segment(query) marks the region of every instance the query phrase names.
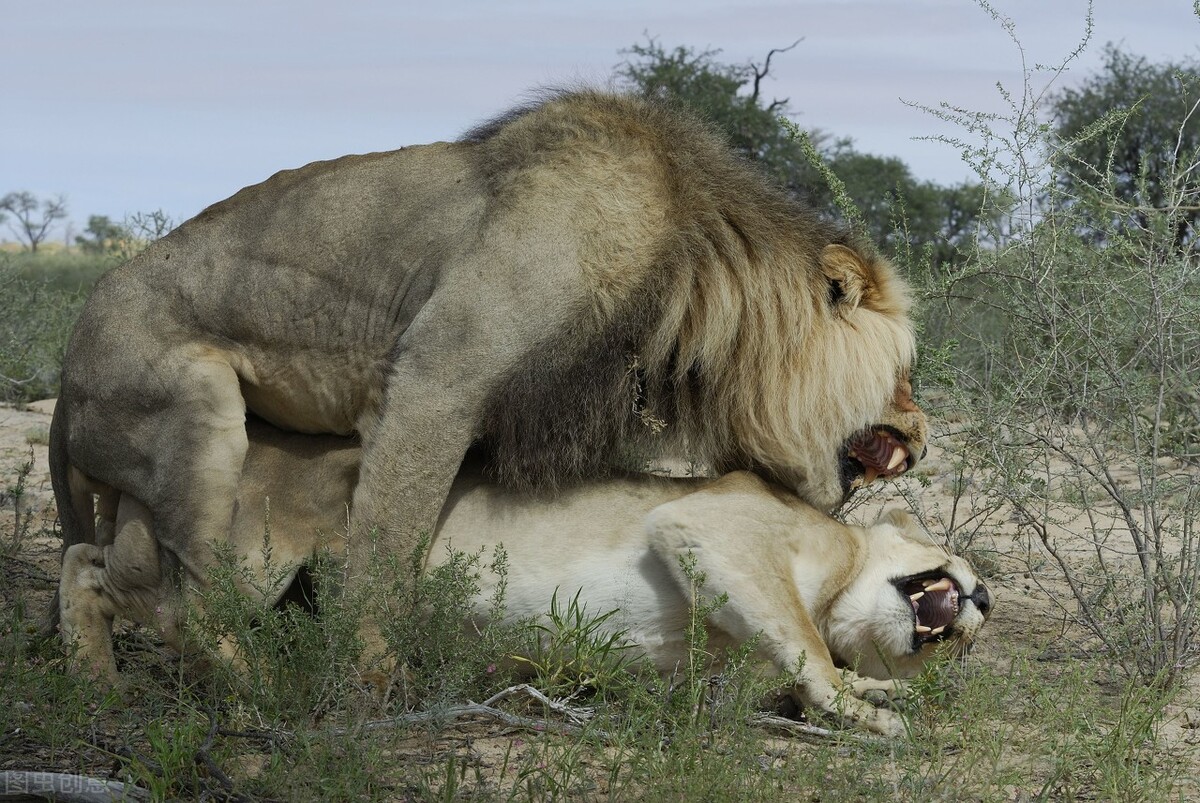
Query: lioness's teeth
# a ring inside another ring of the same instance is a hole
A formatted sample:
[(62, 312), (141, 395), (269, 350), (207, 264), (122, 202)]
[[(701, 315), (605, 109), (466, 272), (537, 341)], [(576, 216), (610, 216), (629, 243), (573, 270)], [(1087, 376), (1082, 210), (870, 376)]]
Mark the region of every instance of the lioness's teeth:
[(953, 584), (951, 580), (947, 578), (943, 578), (935, 582), (933, 581), (923, 581), (926, 592), (941, 591), (948, 591), (953, 588)]
[(894, 450), (889, 462), (887, 465), (887, 470), (892, 471), (904, 461), (907, 457), (907, 450), (901, 446), (897, 446)]
[(915, 626), (915, 631), (920, 634), (924, 634), (932, 632), (931, 628), (919, 624)]
[(929, 634), (934, 636), (939, 635), (945, 630), (945, 626), (941, 626), (931, 630)]
[(925, 594), (925, 592), (917, 592), (910, 595), (909, 598), (912, 602), (916, 602), (920, 600)]

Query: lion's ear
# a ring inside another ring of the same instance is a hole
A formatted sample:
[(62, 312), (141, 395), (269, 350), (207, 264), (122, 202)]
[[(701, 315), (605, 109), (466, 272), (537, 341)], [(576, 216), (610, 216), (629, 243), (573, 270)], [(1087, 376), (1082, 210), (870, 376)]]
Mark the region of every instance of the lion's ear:
[(823, 249), (820, 256), (820, 265), (823, 274), (829, 282), (829, 297), (831, 305), (836, 309), (848, 311), (856, 308), (861, 304), (869, 282), (869, 270), (859, 254), (849, 247), (838, 244), (830, 244)]

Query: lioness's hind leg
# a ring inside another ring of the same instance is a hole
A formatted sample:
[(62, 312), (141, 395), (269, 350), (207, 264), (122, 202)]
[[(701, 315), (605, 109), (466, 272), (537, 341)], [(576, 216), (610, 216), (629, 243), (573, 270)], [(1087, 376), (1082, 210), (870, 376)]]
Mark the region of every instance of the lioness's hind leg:
[(74, 647), (76, 664), (110, 685), (116, 685), (118, 679), (111, 634), (113, 619), (116, 612), (111, 600), (104, 592), (105, 563), (102, 548), (89, 544), (75, 544), (67, 549), (63, 559), (58, 598), (60, 618), (59, 625), (65, 642)]
[(74, 645), (76, 662), (101, 679), (113, 685), (119, 682), (112, 642), (112, 628), (115, 617), (123, 616), (140, 621), (148, 621), (162, 610), (162, 581), (157, 544), (153, 536), (149, 510), (127, 495), (122, 500), (116, 520), (107, 524), (107, 529), (113, 533), (112, 542), (104, 546), (83, 543), (70, 546), (64, 555), (59, 591), (61, 625), (65, 642)]

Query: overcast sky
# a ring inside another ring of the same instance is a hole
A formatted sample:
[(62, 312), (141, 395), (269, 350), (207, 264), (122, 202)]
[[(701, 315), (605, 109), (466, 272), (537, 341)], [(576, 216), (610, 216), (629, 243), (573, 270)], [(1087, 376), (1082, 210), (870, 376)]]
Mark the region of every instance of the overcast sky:
[[(1001, 110), (997, 82), (1019, 90), (1022, 63), (1058, 63), (1082, 40), (1087, 0), (991, 0), (996, 11), (1011, 18), (1025, 54), (973, 0), (803, 0), (744, 2), (705, 0), (390, 0), (205, 0), (186, 3), (155, 0), (0, 0), (0, 194), (14, 189), (67, 196), (77, 234), (89, 213), (121, 218), (161, 208), (178, 221), (280, 169), (335, 156), (454, 137), (519, 100), (532, 87), (585, 81), (604, 84), (623, 57), (618, 51), (653, 35), (666, 47), (720, 48), (723, 61), (747, 62), (803, 36), (800, 46), (773, 61), (767, 93), (788, 100), (800, 125), (852, 138), (861, 151), (902, 157), (919, 177), (949, 183), (969, 177), (953, 148), (913, 138), (954, 131), (904, 102)], [(1157, 61), (1200, 57), (1200, 25), (1191, 0), (1095, 0), (1092, 43), (1063, 80), (1075, 82), (1098, 67), (1106, 41)]]

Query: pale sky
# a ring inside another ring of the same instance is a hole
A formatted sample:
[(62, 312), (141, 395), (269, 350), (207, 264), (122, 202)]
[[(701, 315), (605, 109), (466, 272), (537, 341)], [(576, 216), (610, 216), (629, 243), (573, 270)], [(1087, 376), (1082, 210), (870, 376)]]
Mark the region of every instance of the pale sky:
[[(276, 171), (319, 159), (452, 138), (519, 101), (531, 88), (583, 82), (605, 84), (623, 57), (618, 51), (653, 35), (666, 47), (720, 48), (724, 62), (761, 61), (768, 50), (804, 37), (798, 48), (773, 60), (767, 94), (789, 100), (800, 125), (852, 138), (860, 151), (901, 157), (920, 177), (950, 184), (970, 176), (954, 148), (914, 138), (956, 132), (903, 102), (1002, 110), (997, 82), (1019, 91), (1022, 63), (1058, 64), (1084, 36), (1087, 0), (990, 0), (997, 12), (1012, 19), (1024, 53), (974, 0), (744, 0), (441, 0), (338, 0), (179, 0), (0, 0), (0, 194), (14, 190), (67, 195), (76, 234), (90, 213), (116, 218), (161, 208), (178, 221)], [(1192, 0), (1095, 0), (1092, 42), (1062, 81), (1077, 81), (1099, 66), (1104, 43), (1111, 41), (1154, 61), (1200, 58), (1200, 23)], [(0, 224), (0, 240), (12, 236)]]

